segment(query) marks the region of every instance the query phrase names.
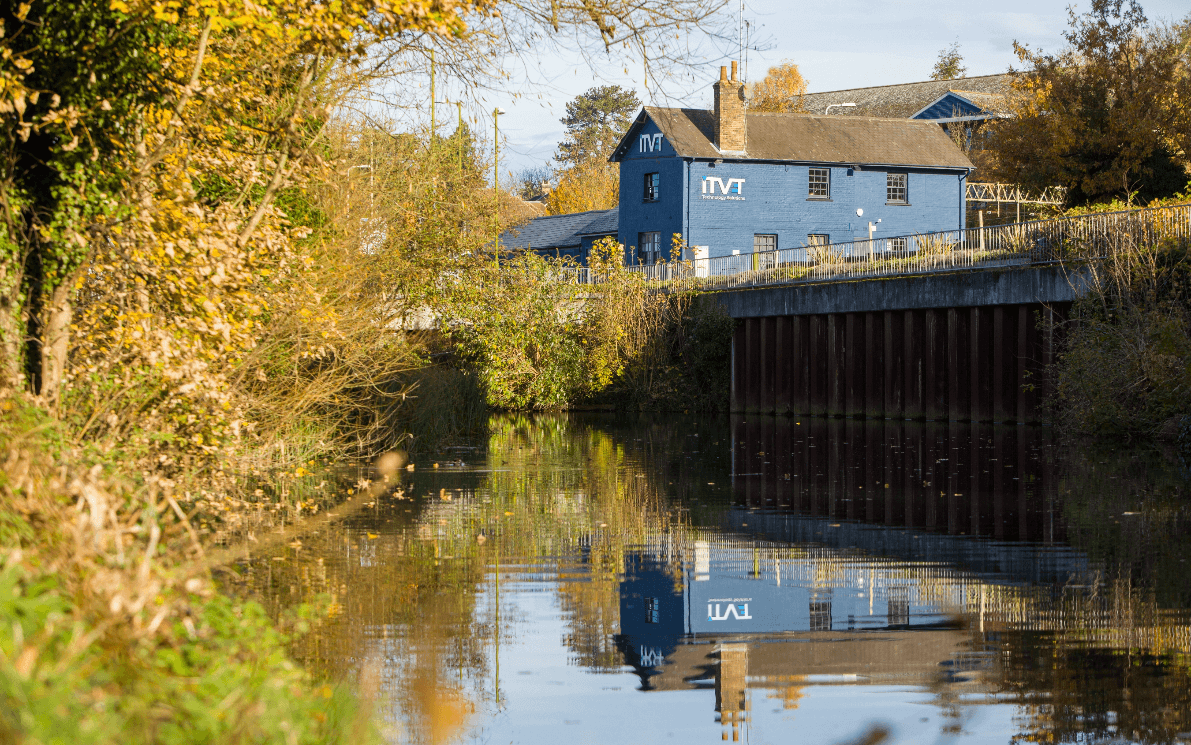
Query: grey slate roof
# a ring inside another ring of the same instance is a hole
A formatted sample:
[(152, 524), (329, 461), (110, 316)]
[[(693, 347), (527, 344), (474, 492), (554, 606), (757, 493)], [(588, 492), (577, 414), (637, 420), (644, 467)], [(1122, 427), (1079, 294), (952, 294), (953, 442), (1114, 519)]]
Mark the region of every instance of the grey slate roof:
[(604, 235), (614, 235), (618, 232), (619, 224), (618, 216), (619, 207), (607, 210), (595, 212), (597, 216), (578, 232), (579, 236)]
[[(517, 228), (505, 232), (501, 237), (501, 248), (506, 249), (550, 249), (575, 248), (581, 245), (581, 236), (587, 234), (616, 233), (616, 209), (544, 216), (535, 218)], [(601, 226), (608, 221), (608, 213), (612, 213), (612, 229), (608, 231), (598, 230), (587, 230), (588, 226), (601, 221)]]
[[(852, 102), (857, 103), (857, 107), (833, 109), (832, 116), (856, 116), (909, 118), (948, 91), (956, 91), (985, 108), (991, 110), (996, 108), (997, 99), (1006, 94), (1012, 77), (1009, 73), (936, 81), (926, 81), (886, 86), (849, 89), (807, 94), (802, 97), (803, 107), (810, 113), (822, 114), (828, 105)], [(984, 98), (980, 102), (968, 94), (975, 94)]]
[[(733, 153), (730, 159), (870, 165), (916, 166), (942, 168), (968, 169), (975, 168), (936, 123), (922, 120), (824, 116), (800, 114), (748, 113), (746, 152), (743, 158)], [(714, 112), (704, 110), (645, 107), (612, 156), (615, 161), (632, 145), (636, 131), (646, 115), (655, 122), (680, 157), (714, 159), (724, 157), (714, 145)]]

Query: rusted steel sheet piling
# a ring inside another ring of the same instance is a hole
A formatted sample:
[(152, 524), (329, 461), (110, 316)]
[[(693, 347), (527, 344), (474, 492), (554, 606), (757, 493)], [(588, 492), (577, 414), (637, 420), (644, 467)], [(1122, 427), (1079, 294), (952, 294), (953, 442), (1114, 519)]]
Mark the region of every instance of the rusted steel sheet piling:
[(1065, 316), (1070, 304), (1023, 303), (1010, 305), (797, 315), (742, 319), (733, 340), (733, 411), (810, 416), (1025, 423), (1042, 421), (1041, 402), (1047, 394), (1045, 368), (1054, 361), (1054, 323)]

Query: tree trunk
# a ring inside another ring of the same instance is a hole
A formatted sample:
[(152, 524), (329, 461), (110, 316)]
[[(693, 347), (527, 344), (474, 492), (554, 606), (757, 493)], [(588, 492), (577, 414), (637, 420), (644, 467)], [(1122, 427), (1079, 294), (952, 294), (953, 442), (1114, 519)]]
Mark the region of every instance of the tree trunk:
[(70, 288), (74, 283), (64, 283), (55, 288), (48, 310), (44, 336), (42, 340), (41, 379), (40, 394), (46, 405), (56, 416), (60, 395), (60, 390), (64, 375), (69, 344), (69, 332), (73, 314), (72, 304), (70, 298)]
[(24, 384), (21, 357), (23, 331), (21, 317), (20, 293), (23, 273), (17, 260), (6, 260), (0, 267), (0, 396), (9, 395), (21, 390)]

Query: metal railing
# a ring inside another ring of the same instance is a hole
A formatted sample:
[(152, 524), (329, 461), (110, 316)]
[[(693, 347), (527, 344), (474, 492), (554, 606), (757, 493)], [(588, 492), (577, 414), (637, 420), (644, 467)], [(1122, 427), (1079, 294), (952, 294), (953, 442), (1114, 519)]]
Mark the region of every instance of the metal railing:
[(1046, 187), (1040, 192), (1026, 192), (1020, 185), (986, 182), (967, 182), (966, 187), (966, 201), (998, 204), (1005, 203), (1060, 205), (1064, 202), (1066, 191), (1065, 187), (1055, 186)]
[[(672, 289), (721, 290), (779, 284), (831, 281), (1001, 267), (1024, 266), (1070, 260), (1083, 261), (1103, 258), (1119, 251), (1172, 239), (1186, 242), (1191, 236), (1191, 204), (1108, 213), (996, 226), (855, 241), (766, 252), (752, 252), (712, 258), (625, 267), (627, 271), (643, 275), (646, 281)], [(607, 278), (589, 268), (567, 270), (564, 281), (595, 285)]]

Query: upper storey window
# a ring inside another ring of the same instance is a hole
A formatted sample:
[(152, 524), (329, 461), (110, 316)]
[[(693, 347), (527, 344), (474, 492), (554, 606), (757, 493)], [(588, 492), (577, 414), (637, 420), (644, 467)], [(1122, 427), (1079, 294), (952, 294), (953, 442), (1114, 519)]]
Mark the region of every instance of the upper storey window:
[(891, 173), (887, 175), (887, 202), (894, 204), (908, 204), (907, 174), (897, 174)]
[(659, 200), (660, 192), (660, 173), (646, 173), (644, 176), (644, 185), (643, 200), (646, 202), (655, 202)]
[(814, 199), (814, 198), (825, 199), (830, 197), (830, 170), (826, 168), (810, 168), (808, 182), (808, 197)]

